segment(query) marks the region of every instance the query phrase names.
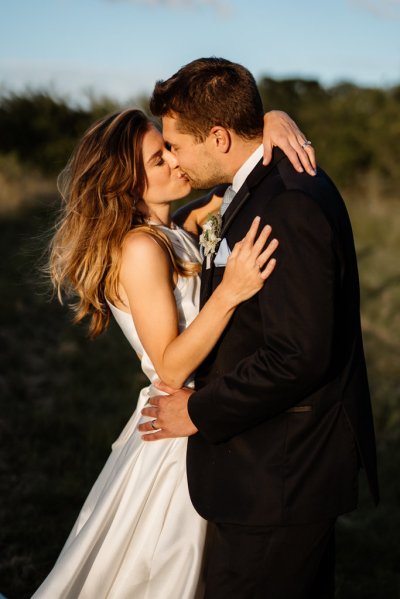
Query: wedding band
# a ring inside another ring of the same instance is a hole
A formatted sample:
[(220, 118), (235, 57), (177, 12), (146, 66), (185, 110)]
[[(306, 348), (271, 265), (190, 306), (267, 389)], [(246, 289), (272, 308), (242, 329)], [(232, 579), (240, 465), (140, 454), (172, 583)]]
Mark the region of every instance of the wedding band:
[(155, 425), (155, 420), (157, 419), (155, 419), (151, 421), (151, 427), (154, 429), (152, 430), (157, 430), (160, 428)]
[(309, 140), (305, 140), (301, 147), (303, 148), (301, 149), (305, 149), (305, 147), (313, 145), (311, 144), (313, 143)]

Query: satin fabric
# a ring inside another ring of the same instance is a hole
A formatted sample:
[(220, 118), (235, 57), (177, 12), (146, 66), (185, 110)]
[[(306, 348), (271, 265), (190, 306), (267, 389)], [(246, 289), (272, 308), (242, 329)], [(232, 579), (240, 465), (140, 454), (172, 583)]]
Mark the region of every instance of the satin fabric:
[[(39, 599), (201, 599), (203, 592), (200, 578), (206, 528), (206, 523), (195, 511), (189, 498), (186, 474), (186, 438), (164, 440), (149, 444), (143, 442), (137, 428), (138, 424), (147, 419), (142, 417), (140, 411), (152, 395), (161, 394), (152, 384), (157, 378), (156, 372), (139, 339), (130, 315), (110, 305), (113, 314), (125, 335), (140, 359), (143, 371), (149, 379), (150, 385), (143, 389), (139, 396), (136, 410), (112, 447), (112, 452), (86, 500), (55, 566), (33, 597)], [(179, 277), (174, 292), (178, 310), (180, 331), (188, 326), (198, 313), (200, 277)], [(172, 242), (176, 253), (186, 261), (201, 261), (198, 250), (190, 235), (181, 229), (161, 227)]]

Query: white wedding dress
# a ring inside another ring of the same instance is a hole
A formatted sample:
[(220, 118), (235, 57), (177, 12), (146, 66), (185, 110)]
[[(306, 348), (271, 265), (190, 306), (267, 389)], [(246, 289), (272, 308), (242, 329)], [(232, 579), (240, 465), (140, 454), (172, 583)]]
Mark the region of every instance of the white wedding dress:
[[(158, 376), (138, 337), (131, 315), (110, 305), (116, 320), (141, 361), (141, 366), (151, 384), (143, 389), (139, 396), (136, 410), (112, 447), (112, 452), (84, 504), (75, 524), (53, 569), (34, 595), (34, 599), (196, 599), (202, 596), (200, 577), (206, 528), (206, 523), (195, 511), (189, 498), (186, 475), (186, 438), (170, 439), (149, 443), (143, 441), (137, 427), (139, 423), (148, 419), (141, 416), (141, 410), (152, 395), (161, 394), (152, 384)], [(186, 328), (198, 313), (200, 278), (196, 276), (186, 278), (179, 276), (174, 293), (178, 310), (180, 331)], [(176, 254), (187, 261), (201, 261), (198, 249), (189, 234), (179, 228), (171, 229), (163, 227), (173, 244)]]

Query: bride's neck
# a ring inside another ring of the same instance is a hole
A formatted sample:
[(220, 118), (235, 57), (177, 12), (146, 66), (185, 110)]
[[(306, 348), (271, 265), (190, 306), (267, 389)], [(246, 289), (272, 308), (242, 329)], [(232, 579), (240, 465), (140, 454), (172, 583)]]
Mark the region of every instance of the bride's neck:
[(146, 211), (147, 219), (153, 223), (163, 225), (170, 227), (172, 221), (171, 216), (171, 208), (169, 203), (167, 204), (161, 204), (146, 206)]

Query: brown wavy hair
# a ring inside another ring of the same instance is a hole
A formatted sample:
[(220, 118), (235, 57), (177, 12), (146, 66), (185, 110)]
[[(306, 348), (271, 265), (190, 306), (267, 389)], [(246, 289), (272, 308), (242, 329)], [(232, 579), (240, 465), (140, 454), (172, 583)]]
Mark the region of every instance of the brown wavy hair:
[(154, 237), (167, 253), (176, 272), (184, 276), (192, 276), (200, 270), (197, 263), (183, 263), (175, 254), (168, 236), (155, 226), (146, 223), (146, 217), (138, 207), (147, 183), (142, 151), (143, 137), (153, 124), (141, 110), (128, 109), (108, 116), (94, 123), (83, 136), (59, 178), (59, 188), (63, 203), (60, 217), (50, 247), (48, 268), (52, 283), (61, 303), (64, 295), (77, 298), (71, 305), (75, 313), (74, 322), (80, 322), (85, 316), (90, 315), (89, 334), (94, 338), (107, 327), (110, 317), (110, 310), (106, 298), (111, 302), (121, 301), (118, 291), (119, 274), (123, 240), (130, 230), (142, 231)]

